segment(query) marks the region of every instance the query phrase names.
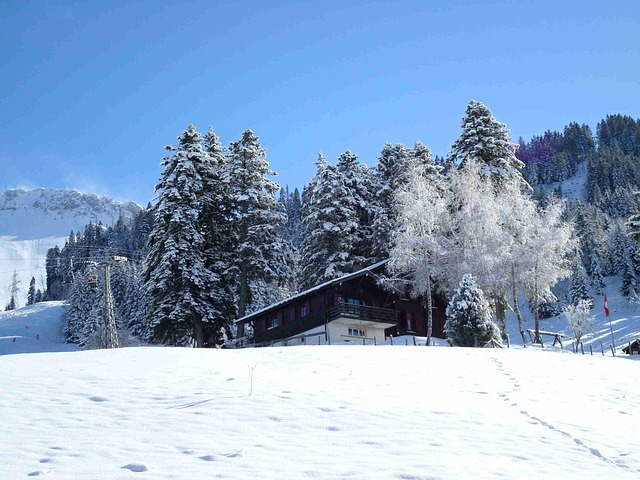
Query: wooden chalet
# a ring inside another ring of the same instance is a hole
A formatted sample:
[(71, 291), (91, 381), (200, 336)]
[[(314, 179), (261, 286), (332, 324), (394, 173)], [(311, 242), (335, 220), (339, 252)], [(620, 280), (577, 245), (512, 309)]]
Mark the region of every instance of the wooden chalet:
[[(279, 344), (283, 345), (354, 342), (381, 342), (391, 335), (426, 335), (426, 313), (420, 301), (411, 299), (407, 296), (385, 290), (377, 284), (388, 260), (381, 262), (299, 293), (287, 299), (250, 314), (236, 321), (238, 346), (248, 345), (243, 339), (247, 324), (252, 324), (254, 333), (252, 343), (256, 346)], [(437, 298), (433, 300), (433, 336), (444, 338), (445, 303)]]

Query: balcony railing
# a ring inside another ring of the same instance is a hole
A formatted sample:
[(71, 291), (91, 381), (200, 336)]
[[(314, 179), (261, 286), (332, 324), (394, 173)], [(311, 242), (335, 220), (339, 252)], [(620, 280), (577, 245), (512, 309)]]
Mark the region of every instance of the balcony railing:
[(373, 307), (362, 305), (358, 305), (341, 302), (339, 304), (330, 308), (329, 314), (330, 320), (336, 320), (340, 318), (344, 318), (370, 322), (383, 323), (391, 325), (397, 325), (397, 313), (395, 310), (383, 308)]

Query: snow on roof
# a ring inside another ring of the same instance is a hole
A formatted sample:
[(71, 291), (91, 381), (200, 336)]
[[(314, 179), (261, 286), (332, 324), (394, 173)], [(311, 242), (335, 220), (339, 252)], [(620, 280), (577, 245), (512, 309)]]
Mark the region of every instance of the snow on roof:
[(286, 304), (294, 302), (308, 295), (321, 290), (367, 274), (387, 263), (390, 259), (386, 259), (357, 271), (323, 283), (294, 295), (288, 298), (275, 303), (237, 319), (234, 323), (242, 323), (247, 322), (257, 316), (261, 315)]

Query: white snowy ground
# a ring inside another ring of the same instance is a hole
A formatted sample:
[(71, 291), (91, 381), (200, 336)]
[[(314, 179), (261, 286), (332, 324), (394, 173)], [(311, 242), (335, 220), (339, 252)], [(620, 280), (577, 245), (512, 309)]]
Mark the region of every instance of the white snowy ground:
[[(338, 479), (537, 478), (640, 479), (640, 436), (636, 433), (640, 414), (638, 372), (640, 356), (583, 356), (554, 349), (522, 348), (496, 350), (399, 346), (317, 346), (230, 350), (207, 350), (164, 348), (130, 348), (107, 351), (17, 354), (0, 356), (0, 478), (13, 480), (33, 476), (55, 479), (169, 479), (254, 478), (281, 479), (327, 478)], [(19, 317), (34, 327), (33, 317), (45, 318), (46, 304), (28, 316), (0, 314), (0, 338), (19, 327)], [(59, 326), (58, 305), (53, 304), (50, 322)]]

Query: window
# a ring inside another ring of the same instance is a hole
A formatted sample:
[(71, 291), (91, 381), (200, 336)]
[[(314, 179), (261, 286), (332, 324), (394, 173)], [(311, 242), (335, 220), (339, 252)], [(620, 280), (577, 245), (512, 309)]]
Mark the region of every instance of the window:
[(276, 327), (279, 326), (279, 320), (277, 316), (273, 317), (272, 317), (267, 320), (267, 329), (271, 329)]
[(353, 336), (364, 337), (366, 336), (366, 332), (364, 330), (360, 329), (353, 328), (349, 328), (348, 331), (349, 336)]
[(282, 323), (285, 324), (290, 322), (291, 318), (291, 312), (289, 308), (285, 308), (282, 312)]
[(406, 330), (409, 331), (415, 331), (417, 322), (418, 314), (415, 312), (405, 312), (406, 322)]
[(301, 306), (299, 311), (299, 315), (302, 319), (302, 317), (306, 317), (309, 313), (309, 310), (307, 305), (306, 304), (302, 306)]

